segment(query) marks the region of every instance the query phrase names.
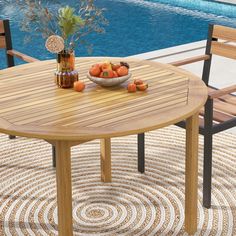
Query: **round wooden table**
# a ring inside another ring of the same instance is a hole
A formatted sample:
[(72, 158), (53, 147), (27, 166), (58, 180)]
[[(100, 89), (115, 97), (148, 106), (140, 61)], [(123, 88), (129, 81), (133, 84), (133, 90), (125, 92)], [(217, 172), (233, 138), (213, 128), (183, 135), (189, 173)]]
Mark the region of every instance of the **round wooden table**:
[(185, 212), (185, 230), (192, 235), (197, 229), (197, 204), (198, 142), (198, 113), (206, 101), (207, 95), (207, 90), (203, 82), (194, 75), (175, 67), (154, 62), (133, 59), (115, 58), (110, 58), (111, 62), (122, 61), (128, 61), (130, 65), (133, 79), (141, 79), (148, 82), (149, 86), (148, 90), (144, 92), (128, 93), (126, 87), (128, 82), (116, 87), (108, 88), (101, 87), (91, 82), (86, 78), (86, 74), (91, 65), (108, 59), (100, 58), (77, 58), (75, 67), (79, 70), (80, 78), (86, 82), (86, 89), (80, 93), (70, 89), (61, 89), (56, 87), (53, 80), (56, 64), (55, 60), (36, 62), (7, 69), (0, 71), (0, 132), (12, 135), (43, 139), (55, 146), (57, 163), (56, 167), (59, 236), (66, 236), (73, 235), (72, 212), (71, 168), (70, 151), (71, 147), (95, 139), (101, 139), (101, 172), (102, 180), (106, 182), (111, 181), (111, 159), (110, 138), (115, 137), (141, 133), (161, 128), (186, 119), (186, 135)]

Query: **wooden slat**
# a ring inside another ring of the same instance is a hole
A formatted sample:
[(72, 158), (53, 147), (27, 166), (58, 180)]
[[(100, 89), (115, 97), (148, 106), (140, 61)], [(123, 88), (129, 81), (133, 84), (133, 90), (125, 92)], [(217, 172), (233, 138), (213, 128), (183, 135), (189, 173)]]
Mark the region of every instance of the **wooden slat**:
[[(14, 114), (17, 110), (7, 111), (7, 113), (2, 113), (5, 117), (9, 118), (13, 121), (16, 121), (20, 119), (26, 119), (30, 116), (36, 116), (41, 115), (41, 117), (52, 117), (55, 112), (60, 112), (61, 115), (71, 112), (74, 112), (79, 109), (71, 102), (72, 96), (67, 97), (62, 99), (58, 99), (56, 105), (55, 102), (50, 102), (46, 110), (42, 103), (40, 104), (34, 105), (33, 112), (31, 107), (20, 107), (22, 115), (16, 118)], [(128, 101), (134, 99), (127, 93), (125, 93), (121, 96), (115, 96), (116, 102), (114, 103), (109, 103), (112, 92), (110, 93), (107, 91), (100, 91), (100, 95), (104, 94), (102, 99), (96, 99), (92, 108), (87, 102), (86, 98), (80, 98), (80, 114), (83, 113), (84, 115), (91, 116), (91, 113), (96, 110), (100, 112), (107, 109), (112, 109), (116, 106), (123, 107), (122, 101), (122, 97)], [(158, 89), (158, 95), (161, 96), (167, 93), (172, 93), (181, 89), (181, 87), (185, 83), (179, 83), (174, 85), (167, 88), (163, 87), (157, 87), (153, 86), (149, 89)], [(134, 103), (141, 103), (145, 94), (141, 95), (143, 96), (139, 96), (135, 99)], [(156, 95), (154, 94), (149, 96), (150, 100), (153, 96), (155, 99)], [(27, 100), (31, 97), (27, 96), (23, 101), (27, 102)], [(63, 123), (68, 117), (63, 117)], [(104, 107), (102, 107), (102, 103), (106, 103)], [(13, 101), (14, 103), (18, 103), (18, 101)], [(36, 97), (37, 101), (40, 98)], [(41, 95), (45, 97), (42, 93)], [(92, 99), (92, 97), (89, 98)], [(74, 116), (75, 119), (75, 115)]]
[(3, 22), (4, 21), (0, 20), (0, 34), (5, 32)]
[(231, 119), (235, 117), (231, 115), (215, 109), (213, 111), (213, 120), (218, 122), (222, 122), (221, 123)]
[(218, 99), (215, 99), (214, 101), (214, 105), (215, 109), (219, 110), (220, 111), (224, 111), (222, 112), (230, 114), (234, 116), (236, 115), (236, 106), (231, 104), (229, 104)]
[[(220, 100), (233, 105), (236, 105), (236, 96), (231, 94), (228, 94), (224, 95), (219, 98)], [(212, 87), (208, 87), (209, 94), (210, 93), (214, 91), (217, 91), (218, 89)]]
[[(230, 104), (236, 105), (236, 95), (231, 94), (227, 94), (222, 96), (219, 98), (220, 100), (226, 102)], [(219, 90), (217, 88), (209, 87), (208, 88), (209, 93), (215, 91)]]
[[(41, 111), (47, 110), (44, 104), (47, 103), (47, 107), (50, 109), (52, 108), (48, 106), (55, 106), (55, 100), (59, 106), (65, 105), (61, 102), (68, 98), (72, 99), (76, 95), (67, 90), (66, 95), (62, 89), (57, 92), (57, 100), (53, 99), (52, 94), (48, 97), (44, 94), (45, 89), (40, 86), (36, 87), (39, 88), (41, 92), (42, 90), (41, 99), (38, 96), (39, 93), (35, 93), (34, 89), (27, 90), (21, 89), (22, 94), (18, 92), (12, 93), (4, 95), (0, 95), (1, 103), (1, 114), (8, 115), (6, 114), (15, 113), (18, 108), (21, 111), (25, 112), (25, 108), (29, 108), (33, 106), (33, 109), (41, 107)], [(119, 98), (124, 97), (127, 101), (134, 98), (125, 90), (121, 93), (114, 93), (113, 88), (111, 91), (107, 90), (100, 89), (101, 90), (99, 93), (99, 98), (96, 93), (90, 93), (86, 96), (82, 96), (80, 99), (80, 112), (83, 107), (87, 108), (91, 106), (89, 106), (87, 100), (89, 95), (89, 99), (93, 99), (93, 101), (90, 105), (97, 105), (101, 106), (103, 102), (109, 102), (111, 99), (111, 95), (116, 101), (115, 105)], [(174, 81), (169, 81), (166, 83), (157, 81), (157, 84), (150, 83), (150, 87), (149, 91), (151, 92), (153, 89), (157, 89), (159, 96), (164, 92), (166, 93), (174, 87), (181, 89), (182, 84), (187, 86), (187, 81), (185, 80), (182, 81), (176, 80)], [(142, 101), (142, 97), (145, 96), (145, 92), (136, 97)], [(27, 103), (29, 98), (31, 99), (31, 103)], [(14, 108), (8, 107), (12, 104)], [(90, 88), (93, 89), (92, 83)], [(73, 106), (75, 104), (69, 103)], [(81, 96), (78, 93), (77, 96)], [(107, 107), (107, 104), (104, 105)]]
[(89, 127), (94, 127), (105, 126), (109, 125), (113, 123), (116, 123), (123, 120), (135, 118), (144, 113), (149, 114), (153, 111), (153, 107), (155, 106), (155, 112), (159, 111), (163, 108), (170, 107), (180, 104), (184, 105), (187, 101), (187, 94), (179, 94), (181, 95), (177, 96), (167, 99), (164, 99), (160, 101), (155, 105), (153, 101), (150, 105), (146, 105), (146, 107), (141, 110), (140, 111), (138, 106), (134, 107), (130, 112), (129, 109), (122, 110), (118, 115), (117, 112), (113, 112), (116, 113), (112, 115), (112, 111), (103, 116), (99, 116), (97, 119), (93, 120), (89, 119), (90, 120), (84, 120), (78, 123), (80, 125), (82, 124)]
[(225, 95), (221, 97), (220, 96), (220, 100), (221, 100), (233, 105), (236, 105), (236, 96), (232, 95)]
[(214, 54), (221, 56), (227, 57), (232, 59), (236, 59), (236, 46), (231, 45), (219, 42), (213, 41), (212, 40), (211, 53)]
[[(76, 112), (76, 109), (73, 109), (75, 115), (71, 115), (71, 109), (64, 109), (67, 111), (55, 112), (39, 116), (35, 116), (32, 118), (28, 117), (28, 119), (21, 119), (21, 121), (15, 121), (15, 123), (20, 124), (24, 124), (38, 121), (42, 124), (48, 122), (47, 116), (51, 118), (48, 120), (55, 120), (55, 116), (59, 115), (61, 112), (64, 119), (64, 117), (68, 118), (67, 122), (63, 121), (61, 125), (66, 125), (68, 122), (77, 123), (88, 125), (88, 124), (100, 121), (111, 119), (116, 115), (120, 118), (122, 116), (127, 114), (132, 115), (132, 112), (140, 112), (139, 107), (138, 100), (136, 103), (135, 101), (127, 103), (124, 102), (125, 99), (122, 99), (117, 105), (116, 103), (112, 106), (106, 107), (106, 103), (101, 104), (100, 107), (104, 107), (99, 109), (95, 106), (91, 107), (91, 106), (87, 109), (85, 108), (81, 108), (79, 113)], [(166, 103), (170, 100), (170, 101), (177, 102), (180, 97), (186, 100), (186, 93), (179, 93), (179, 95), (172, 95), (169, 99), (165, 98), (159, 98), (153, 99), (149, 101), (140, 101), (145, 107), (141, 111), (149, 109), (150, 110), (155, 106), (157, 110), (158, 108), (159, 101)], [(75, 116), (77, 118), (75, 121)], [(132, 110), (131, 108), (132, 105)]]
[(218, 25), (214, 25), (213, 32), (213, 38), (217, 38), (230, 41), (236, 42), (236, 29), (234, 28), (232, 28), (224, 26)]
[(223, 96), (223, 95), (230, 94), (234, 92), (236, 92), (236, 85), (231, 85), (233, 86), (228, 86), (228, 87), (212, 91), (210, 91), (208, 95), (209, 95), (209, 97), (213, 99), (215, 98), (219, 98)]
[[(233, 118), (235, 117), (232, 115), (219, 110), (214, 109), (213, 112), (213, 120), (217, 122), (224, 122)], [(203, 108), (200, 112), (201, 115), (204, 115), (204, 110)]]
[[(214, 104), (213, 102), (214, 107), (214, 111), (213, 116), (214, 116), (214, 120), (221, 122), (223, 122), (231, 119), (235, 117), (236, 115), (236, 96), (232, 95), (222, 95), (220, 98), (214, 99)], [(209, 87), (208, 87), (208, 90), (210, 94), (216, 92), (221, 91), (215, 88)], [(231, 89), (231, 86), (230, 87)]]
[[(174, 98), (179, 98), (179, 96), (183, 96), (184, 91), (181, 90), (181, 86), (175, 85), (176, 89), (169, 90), (169, 89), (164, 90), (159, 92), (158, 96), (154, 94), (148, 96), (149, 99), (145, 99), (145, 94), (142, 96), (130, 96), (125, 90), (123, 95), (114, 97), (116, 102), (109, 102), (111, 94), (103, 98), (93, 102), (93, 106), (89, 105), (84, 99), (84, 103), (81, 102), (79, 113), (77, 113), (78, 109), (77, 107), (66, 107), (61, 111), (56, 112), (48, 110), (45, 113), (45, 115), (41, 114), (40, 117), (40, 124), (51, 125), (57, 123), (57, 125), (65, 125), (78, 123), (78, 121), (81, 125), (83, 121), (87, 122), (92, 121), (92, 122), (97, 121), (99, 116), (101, 117), (105, 116), (107, 119), (115, 115), (118, 109), (120, 114), (116, 114), (119, 116), (123, 113), (131, 112), (131, 105), (133, 110), (139, 110), (140, 104), (146, 105), (144, 109), (153, 103), (157, 109), (158, 101), (165, 99), (164, 101), (174, 100)], [(25, 123), (26, 122), (30, 122), (38, 120), (37, 111), (36, 115), (32, 115), (32, 111), (28, 116), (23, 116), (20, 120)], [(55, 119), (55, 115), (58, 115), (61, 114), (62, 119)], [(19, 117), (12, 120), (15, 121), (19, 121)], [(186, 87), (185, 98), (187, 93), (187, 88)], [(92, 118), (96, 116), (96, 119)], [(73, 115), (70, 114), (73, 112)]]
[[(145, 102), (141, 100), (143, 100), (145, 95), (135, 98), (131, 97), (128, 93), (115, 97), (116, 103), (111, 103), (109, 102), (111, 94), (110, 93), (104, 94), (103, 99), (98, 99), (91, 105), (88, 104), (86, 99), (81, 99), (80, 106), (80, 114), (75, 113), (78, 109), (71, 101), (71, 96), (65, 102), (58, 104), (53, 103), (45, 109), (43, 106), (38, 106), (33, 108), (29, 107), (24, 108), (20, 108), (21, 112), (19, 117), (14, 117), (14, 112), (17, 111), (9, 112), (5, 113), (4, 117), (9, 118), (14, 122), (21, 121), (27, 122), (27, 119), (31, 119), (31, 122), (33, 117), (37, 117), (34, 119), (38, 119), (39, 114), (40, 115), (40, 119), (44, 119), (44, 122), (47, 122), (47, 124), (53, 124), (48, 121), (56, 122), (54, 116), (59, 114), (63, 115), (63, 119), (56, 120), (57, 124), (59, 121), (63, 124), (72, 118), (75, 119), (77, 116), (76, 120), (81, 122), (81, 120), (84, 116), (86, 120), (87, 120), (95, 114), (99, 112), (100, 113), (109, 109), (112, 111), (119, 108), (124, 110), (124, 101), (129, 102), (128, 106), (132, 105), (137, 106), (141, 102)], [(157, 97), (155, 94), (149, 96), (149, 100), (146, 102), (148, 103), (154, 100), (155, 101), (159, 100), (164, 94), (165, 97), (172, 96), (181, 90), (183, 85), (179, 85), (175, 84), (175, 86), (169, 88), (164, 90), (160, 90), (160, 91)], [(65, 114), (69, 114), (73, 112), (73, 116)]]
[(175, 66), (180, 66), (196, 62), (204, 60), (208, 60), (209, 59), (209, 55), (199, 55), (201, 56), (197, 56), (189, 58), (186, 59), (173, 62), (169, 63), (172, 65)]
[(6, 44), (5, 37), (4, 36), (0, 36), (0, 49), (5, 48), (6, 48)]
[[(88, 124), (88, 127), (93, 127), (95, 128), (100, 126), (104, 128), (114, 126), (118, 126), (126, 121), (127, 119), (131, 121), (135, 121), (141, 114), (141, 111), (136, 111), (138, 112), (133, 112), (129, 114), (123, 115), (120, 117), (116, 117), (107, 121), (107, 122), (102, 121), (98, 122), (89, 122), (94, 124)], [(174, 101), (166, 102), (165, 105), (159, 105), (156, 110), (152, 111), (154, 110), (150, 107), (144, 110), (143, 113), (150, 115), (150, 116), (155, 114), (158, 112), (160, 113), (158, 114), (165, 113), (165, 111), (169, 111), (173, 109), (177, 109), (182, 107), (186, 105), (187, 103), (187, 102), (186, 98), (178, 98)]]
[[(214, 108), (213, 113), (213, 120), (221, 123), (231, 119), (235, 117), (234, 114), (236, 110), (236, 97), (231, 95), (224, 95), (218, 99), (214, 99), (214, 103), (213, 104)], [(212, 87), (208, 87), (209, 94), (210, 93), (211, 93), (219, 91), (218, 89)], [(200, 112), (201, 115), (204, 115), (204, 108), (202, 108)]]
[(22, 53), (15, 50), (8, 50), (7, 53), (8, 54), (16, 57), (26, 62), (32, 62), (39, 61), (38, 59), (34, 58)]
[[(26, 90), (22, 87), (21, 92), (18, 91), (13, 93), (9, 93), (6, 95), (0, 95), (1, 100), (2, 102), (6, 101), (6, 107), (5, 104), (1, 104), (1, 114), (11, 113), (11, 110), (14, 114), (16, 110), (19, 109), (24, 112), (25, 112), (24, 108), (34, 106), (34, 110), (37, 107), (41, 107), (41, 111), (46, 110), (44, 103), (47, 103), (47, 107), (52, 105), (55, 106), (55, 99), (52, 99), (52, 94), (47, 98), (44, 93), (44, 87), (38, 86), (38, 87), (42, 93), (39, 94), (44, 98), (39, 99), (38, 95), (32, 97), (35, 97), (35, 99), (31, 99), (31, 104), (27, 103), (31, 95), (37, 94), (34, 89)], [(125, 90), (121, 93), (114, 93), (113, 89), (106, 90), (100, 89), (101, 91), (99, 93), (99, 98), (96, 93), (90, 93), (86, 96), (89, 96), (89, 99), (93, 99), (93, 103), (89, 104), (97, 105), (101, 106), (102, 104), (111, 100), (111, 96), (116, 100), (116, 105), (119, 99), (123, 97), (127, 101), (134, 98)], [(187, 86), (188, 79), (182, 79), (180, 80), (175, 77), (171, 77), (174, 79), (170, 80), (168, 79), (165, 83), (161, 78), (160, 82), (158, 79), (154, 84), (148, 79), (150, 87), (149, 90), (150, 92), (156, 88), (159, 96), (165, 93), (171, 92), (173, 87), (180, 89), (183, 85)], [(64, 101), (67, 98), (73, 98), (74, 94), (68, 91), (65, 95), (63, 90), (59, 90), (57, 94), (57, 101), (60, 106), (65, 105), (60, 101)], [(89, 108), (90, 107), (87, 102), (88, 97), (82, 96), (80, 100), (80, 112), (83, 107)], [(144, 93), (139, 95), (134, 99), (139, 99), (142, 101)], [(9, 101), (11, 101), (14, 106), (14, 109), (9, 107)], [(26, 97), (22, 99), (22, 95)], [(69, 103), (73, 106), (75, 104)], [(106, 108), (108, 104), (105, 104)], [(14, 99), (12, 99), (14, 95)]]

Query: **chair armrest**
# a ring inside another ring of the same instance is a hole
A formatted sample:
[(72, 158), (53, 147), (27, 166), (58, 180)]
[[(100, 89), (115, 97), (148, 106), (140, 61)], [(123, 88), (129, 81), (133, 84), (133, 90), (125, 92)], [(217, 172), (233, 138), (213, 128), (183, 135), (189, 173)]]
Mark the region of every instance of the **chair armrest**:
[(233, 86), (229, 86), (225, 88), (209, 92), (208, 95), (209, 98), (211, 99), (218, 98), (224, 95), (230, 94), (234, 92), (236, 92), (236, 85), (231, 85)]
[(14, 56), (21, 59), (22, 60), (28, 62), (32, 62), (39, 61), (38, 59), (34, 58), (19, 52), (15, 50), (8, 50), (7, 53), (8, 54), (12, 56)]
[(208, 55), (199, 55), (201, 56), (197, 56), (189, 58), (182, 60), (177, 61), (169, 63), (170, 64), (174, 66), (180, 66), (196, 62), (204, 60), (207, 60), (211, 57)]

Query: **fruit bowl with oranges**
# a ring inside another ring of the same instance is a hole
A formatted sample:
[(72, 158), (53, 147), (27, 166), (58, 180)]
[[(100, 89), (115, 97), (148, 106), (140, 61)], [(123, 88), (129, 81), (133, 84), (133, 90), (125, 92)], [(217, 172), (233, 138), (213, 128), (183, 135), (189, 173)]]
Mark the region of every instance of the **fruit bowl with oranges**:
[(93, 82), (99, 85), (107, 87), (116, 86), (124, 82), (130, 78), (131, 77), (131, 73), (129, 71), (129, 67), (128, 63), (124, 62), (122, 62), (114, 64), (108, 61), (101, 63), (92, 65), (88, 72), (87, 77)]

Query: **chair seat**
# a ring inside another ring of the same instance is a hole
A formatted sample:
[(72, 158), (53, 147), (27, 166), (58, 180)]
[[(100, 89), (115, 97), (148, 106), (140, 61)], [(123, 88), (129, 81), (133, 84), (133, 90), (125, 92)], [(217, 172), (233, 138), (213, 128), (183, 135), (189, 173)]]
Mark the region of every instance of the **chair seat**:
[[(213, 115), (213, 122), (214, 124), (218, 124), (232, 119), (232, 118), (236, 118), (236, 96), (234, 95), (225, 95), (221, 97), (220, 98), (214, 99), (213, 108), (214, 106)], [(200, 126), (204, 127), (204, 117), (203, 119), (204, 112), (204, 108), (202, 108), (200, 112)], [(208, 87), (208, 91), (211, 92), (217, 90), (217, 89), (212, 87)]]

